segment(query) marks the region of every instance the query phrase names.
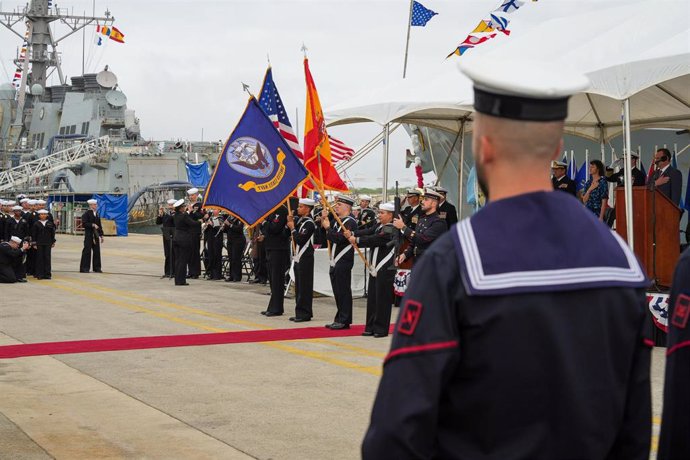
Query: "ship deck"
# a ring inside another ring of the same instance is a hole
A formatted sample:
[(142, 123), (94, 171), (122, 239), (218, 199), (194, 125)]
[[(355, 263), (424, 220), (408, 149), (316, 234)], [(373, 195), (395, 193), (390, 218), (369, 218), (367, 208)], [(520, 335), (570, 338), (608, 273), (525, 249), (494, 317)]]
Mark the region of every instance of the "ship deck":
[[(170, 458), (357, 459), (390, 338), (379, 339), (357, 336), (325, 337), (323, 325), (332, 321), (336, 309), (331, 298), (315, 298), (314, 322), (295, 324), (287, 320), (295, 301), (287, 298), (285, 316), (266, 318), (258, 313), (266, 308), (268, 286), (191, 280), (191, 286), (175, 287), (170, 279), (161, 279), (162, 249), (159, 235), (132, 235), (126, 238), (107, 238), (102, 251), (104, 273), (78, 274), (82, 238), (60, 234), (53, 255), (53, 279), (4, 286), (0, 314), (0, 348), (29, 356), (0, 358), (0, 458), (22, 459), (143, 458)], [(664, 359), (663, 349), (653, 350), (654, 443), (658, 434)], [(235, 343), (214, 344), (213, 340), (191, 340), (208, 337), (205, 333), (250, 331)], [(355, 325), (364, 323), (365, 300), (356, 299), (354, 309)], [(42, 346), (10, 348), (1, 346), (38, 343)]]

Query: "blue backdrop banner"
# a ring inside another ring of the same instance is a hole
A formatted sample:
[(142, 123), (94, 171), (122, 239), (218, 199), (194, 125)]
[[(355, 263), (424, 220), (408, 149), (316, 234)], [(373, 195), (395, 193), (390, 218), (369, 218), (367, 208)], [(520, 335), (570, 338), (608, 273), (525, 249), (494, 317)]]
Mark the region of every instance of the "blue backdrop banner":
[(209, 165), (207, 161), (198, 164), (186, 163), (186, 168), (188, 177), (188, 181), (195, 187), (206, 188), (209, 182), (211, 177), (209, 171)]
[(101, 217), (115, 221), (117, 230), (117, 236), (128, 236), (128, 195), (117, 195), (97, 194), (92, 197), (98, 201), (98, 206), (97, 211)]

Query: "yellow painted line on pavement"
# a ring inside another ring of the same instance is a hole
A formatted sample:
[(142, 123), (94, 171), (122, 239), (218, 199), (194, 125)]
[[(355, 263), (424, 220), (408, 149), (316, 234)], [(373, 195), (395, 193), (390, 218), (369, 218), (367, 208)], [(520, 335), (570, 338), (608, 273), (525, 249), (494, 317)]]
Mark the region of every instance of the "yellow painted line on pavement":
[[(65, 281), (116, 295), (146, 302), (155, 303), (184, 311), (235, 323), (239, 322), (265, 330), (273, 329), (262, 325), (240, 320), (194, 308), (175, 304), (158, 299), (131, 293), (112, 288), (108, 288), (97, 284), (84, 281), (80, 279), (61, 276), (53, 279), (61, 281)], [(207, 331), (218, 332), (229, 332), (225, 329), (220, 329), (180, 318), (166, 313), (159, 312), (125, 302), (118, 301), (106, 296), (81, 289), (71, 288), (61, 285), (53, 284), (52, 287), (136, 311), (142, 312)], [(318, 360), (342, 367), (357, 370), (368, 374), (381, 376), (381, 366), (366, 366), (335, 358), (320, 352), (303, 350), (286, 344), (271, 342), (259, 342), (263, 345), (290, 353)], [(323, 339), (314, 339), (315, 342)], [(349, 347), (354, 349), (359, 347)]]

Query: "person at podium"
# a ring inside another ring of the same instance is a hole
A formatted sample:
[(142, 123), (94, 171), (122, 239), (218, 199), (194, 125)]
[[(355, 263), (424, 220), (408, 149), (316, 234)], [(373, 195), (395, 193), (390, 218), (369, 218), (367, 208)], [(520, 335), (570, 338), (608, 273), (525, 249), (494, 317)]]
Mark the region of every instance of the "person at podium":
[[(646, 186), (646, 176), (644, 172), (639, 169), (638, 165), (639, 159), (639, 155), (635, 153), (631, 153), (631, 165), (632, 169), (631, 171), (633, 186)], [(624, 186), (625, 177), (624, 172), (624, 166), (623, 164), (625, 157), (613, 163), (614, 165), (621, 168), (619, 172), (613, 174), (607, 178), (607, 181), (615, 183), (618, 186)]]
[(678, 207), (680, 203), (682, 186), (682, 173), (671, 165), (671, 155), (669, 150), (665, 148), (661, 148), (655, 152), (654, 162), (656, 166), (655, 170), (647, 186), (651, 189), (657, 189), (671, 200)]

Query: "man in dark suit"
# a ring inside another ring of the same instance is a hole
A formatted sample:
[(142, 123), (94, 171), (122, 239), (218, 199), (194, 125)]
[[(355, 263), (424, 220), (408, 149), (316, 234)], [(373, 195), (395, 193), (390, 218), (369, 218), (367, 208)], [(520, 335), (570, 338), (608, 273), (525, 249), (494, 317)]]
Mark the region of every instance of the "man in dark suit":
[(93, 271), (97, 273), (102, 273), (101, 267), (100, 246), (104, 242), (103, 233), (100, 217), (97, 211), (98, 203), (94, 198), (87, 201), (90, 208), (82, 215), (81, 219), (84, 232), (84, 243), (80, 265), (80, 272), (84, 273), (88, 273), (90, 269), (92, 256), (93, 253)]
[(680, 203), (682, 186), (682, 173), (671, 165), (671, 155), (669, 150), (665, 148), (661, 148), (655, 153), (654, 162), (656, 165), (656, 169), (648, 185), (649, 189), (657, 189), (671, 200), (678, 207)]
[(574, 196), (576, 195), (576, 183), (566, 175), (566, 163), (559, 161), (553, 161), (551, 166), (553, 175), (552, 178), (552, 183), (554, 190), (558, 190), (566, 192)]

